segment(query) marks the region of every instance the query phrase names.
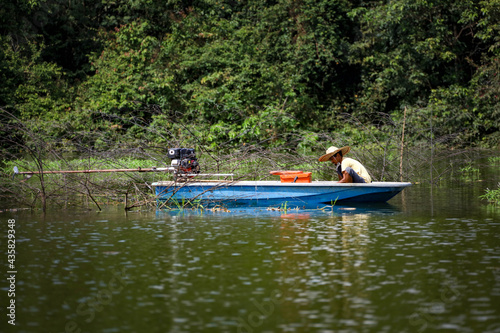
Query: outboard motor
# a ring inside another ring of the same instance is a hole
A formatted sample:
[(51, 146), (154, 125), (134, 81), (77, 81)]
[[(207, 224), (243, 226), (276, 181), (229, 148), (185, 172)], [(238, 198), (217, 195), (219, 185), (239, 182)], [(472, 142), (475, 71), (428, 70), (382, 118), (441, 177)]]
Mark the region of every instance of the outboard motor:
[(193, 173), (199, 173), (200, 169), (198, 161), (196, 157), (194, 148), (169, 148), (167, 156), (171, 159), (171, 166), (175, 168), (178, 175)]

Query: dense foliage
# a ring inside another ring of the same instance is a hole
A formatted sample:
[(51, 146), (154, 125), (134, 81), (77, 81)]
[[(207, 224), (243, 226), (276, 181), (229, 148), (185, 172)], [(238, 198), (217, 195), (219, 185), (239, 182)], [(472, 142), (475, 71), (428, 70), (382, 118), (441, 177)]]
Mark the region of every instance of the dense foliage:
[[(270, 147), (304, 147), (318, 139), (316, 133), (335, 132), (350, 136), (359, 145), (366, 143), (366, 128), (381, 135), (394, 131), (394, 124), (402, 124), (403, 110), (407, 108), (408, 138), (432, 127), (436, 137), (454, 145), (499, 144), (500, 110), (500, 0), (401, 0), (385, 1), (309, 0), (246, 1), (232, 0), (155, 1), (151, 0), (0, 0), (0, 107), (20, 119), (38, 119), (40, 126), (51, 123), (49, 131), (66, 145), (85, 136), (88, 146), (100, 149), (146, 141), (155, 144), (175, 142), (208, 147), (231, 147), (254, 144)], [(352, 118), (363, 127), (353, 125)]]

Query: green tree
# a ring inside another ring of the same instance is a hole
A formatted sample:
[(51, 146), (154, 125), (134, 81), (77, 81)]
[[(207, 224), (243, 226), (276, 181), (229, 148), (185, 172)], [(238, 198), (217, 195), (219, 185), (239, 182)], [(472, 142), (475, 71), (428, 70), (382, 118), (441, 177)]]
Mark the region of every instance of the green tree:
[(81, 107), (104, 113), (124, 115), (135, 111), (137, 116), (144, 105), (155, 104), (171, 95), (171, 90), (169, 86), (171, 79), (168, 73), (163, 72), (157, 62), (158, 54), (160, 45), (158, 40), (146, 33), (149, 26), (147, 22), (136, 21), (122, 26), (110, 32), (102, 30), (100, 36), (105, 46), (102, 52), (92, 54), (90, 58), (92, 67), (96, 73), (79, 87), (79, 91)]
[(71, 90), (66, 84), (62, 70), (55, 64), (41, 61), (41, 53), (44, 47), (33, 42), (28, 42), (22, 45), (13, 45), (8, 37), (1, 38), (2, 46), (0, 53), (0, 73), (3, 83), (0, 89), (0, 106), (5, 107), (13, 113), (25, 119), (54, 117), (55, 119), (69, 107), (71, 96)]
[(362, 113), (377, 112), (389, 112), (400, 109), (404, 105), (424, 104), (432, 89), (444, 86), (467, 84), (480, 57), (477, 48), (481, 46), (481, 41), (474, 39), (474, 23), (463, 19), (463, 15), (469, 15), (477, 10), (475, 1), (464, 1), (448, 0), (426, 1), (397, 0), (381, 4), (366, 3), (351, 12), (351, 16), (360, 22), (362, 36), (353, 46), (353, 61), (362, 65), (362, 81), (359, 101), (357, 107)]
[[(245, 4), (224, 1), (214, 3), (204, 2), (202, 6), (194, 6), (178, 13), (172, 25), (172, 32), (163, 40), (161, 60), (173, 76), (183, 101), (183, 112), (189, 119), (196, 119), (203, 132), (211, 133), (207, 137), (211, 142), (230, 141), (237, 143), (258, 140), (282, 144), (283, 140), (275, 140), (296, 128), (307, 128), (318, 125), (325, 128), (325, 110), (342, 98), (346, 87), (344, 74), (350, 66), (347, 62), (347, 54), (350, 28), (347, 14), (350, 4), (344, 1), (305, 1), (301, 2), (281, 1), (272, 4), (262, 1), (253, 1)], [(248, 130), (252, 123), (253, 131)]]

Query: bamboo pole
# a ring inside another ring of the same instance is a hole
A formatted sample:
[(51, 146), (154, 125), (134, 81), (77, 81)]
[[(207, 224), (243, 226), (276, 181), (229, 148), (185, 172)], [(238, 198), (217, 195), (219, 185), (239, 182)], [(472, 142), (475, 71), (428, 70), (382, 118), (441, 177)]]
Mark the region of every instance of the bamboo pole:
[(97, 169), (91, 170), (93, 169), (87, 170), (67, 170), (45, 171), (27, 171), (19, 172), (16, 167), (14, 170), (14, 174), (28, 175), (41, 174), (61, 174), (84, 173), (96, 173), (119, 172), (147, 172), (168, 171), (172, 171), (177, 170), (173, 167), (161, 168), (146, 168), (124, 169)]
[(400, 180), (402, 183), (403, 179), (403, 159), (404, 145), (405, 127), (406, 119), (407, 107), (405, 107), (404, 110), (404, 117), (403, 122), (402, 135), (400, 153)]

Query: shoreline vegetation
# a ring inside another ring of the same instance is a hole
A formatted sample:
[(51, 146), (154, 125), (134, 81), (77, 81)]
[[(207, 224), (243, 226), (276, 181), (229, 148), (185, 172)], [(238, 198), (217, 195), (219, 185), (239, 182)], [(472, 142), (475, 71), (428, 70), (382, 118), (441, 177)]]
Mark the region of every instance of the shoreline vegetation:
[[(35, 162), (24, 159), (5, 162), (0, 173), (0, 200), (11, 203), (10, 207), (21, 207), (15, 210), (32, 209), (46, 211), (48, 207), (65, 210), (75, 208), (101, 211), (103, 206), (114, 205), (123, 205), (125, 210), (140, 209), (154, 209), (156, 205), (154, 190), (151, 186), (153, 182), (173, 179), (171, 172), (140, 173), (136, 172), (116, 173), (66, 174), (54, 174), (34, 175), (28, 178), (21, 175), (13, 176), (13, 166), (27, 170), (40, 170)], [(243, 161), (242, 156), (234, 158), (218, 170), (236, 173), (234, 179), (255, 180), (278, 180), (269, 174), (269, 170), (274, 168), (313, 170), (313, 180), (331, 179), (335, 171), (329, 166), (324, 167), (314, 162), (314, 156), (299, 156), (303, 161), (299, 168), (293, 162), (298, 156), (287, 156), (289, 162), (281, 163), (271, 163), (272, 153), (262, 159), (261, 152), (257, 154), (248, 154)], [(466, 162), (461, 159), (465, 156), (471, 157), (471, 151), (463, 151), (448, 155), (442, 152), (434, 167), (435, 173), (433, 180), (428, 172), (415, 173), (410, 181), (416, 184), (428, 184), (439, 187), (443, 183), (459, 181), (465, 183), (473, 181), (482, 181), (479, 177), (479, 169), (472, 167), (480, 159), (484, 160), (488, 152), (475, 152), (473, 158)], [(66, 170), (88, 170), (88, 168), (113, 168), (120, 167), (149, 168), (156, 160), (125, 158), (109, 159), (88, 158), (62, 161), (42, 161), (44, 171), (61, 170), (61, 165)], [(500, 205), (500, 182), (497, 188), (486, 189), (484, 194), (479, 196), (485, 203)], [(169, 205), (162, 205), (164, 209), (204, 208), (194, 202), (173, 203)], [(201, 158), (203, 172), (222, 172), (207, 168), (202, 163), (207, 160)], [(411, 169), (409, 161), (404, 161), (405, 168)], [(395, 177), (394, 181), (399, 181), (399, 176), (395, 173)], [(283, 159), (284, 154), (274, 156)], [(490, 161), (490, 166), (496, 165)], [(455, 160), (450, 160), (450, 156)]]
[[(31, 125), (12, 118), (7, 124), (16, 127), (16, 132), (31, 140), (22, 142), (11, 141), (9, 149), (4, 150), (4, 158), (1, 164), (0, 200), (13, 202), (15, 207), (46, 210), (48, 206), (60, 209), (80, 208), (101, 210), (104, 205), (124, 205), (125, 210), (138, 209), (150, 209), (157, 206), (151, 182), (174, 179), (170, 172), (140, 172), (61, 174), (36, 174), (28, 179), (20, 175), (13, 177), (13, 170), (15, 166), (21, 171), (46, 171), (68, 170), (162, 168), (170, 166), (170, 160), (167, 156), (168, 148), (180, 146), (183, 142), (173, 142), (171, 146), (148, 146), (150, 142), (141, 142), (134, 148), (125, 148), (101, 151), (89, 148), (84, 139), (76, 149), (69, 150), (61, 144), (60, 138), (55, 138), (40, 131), (33, 131)], [(270, 170), (304, 170), (313, 172), (313, 180), (334, 180), (335, 171), (331, 163), (320, 163), (317, 159), (332, 141), (352, 146), (351, 154), (366, 165), (374, 181), (407, 181), (437, 185), (451, 180), (470, 181), (480, 181), (477, 161), (487, 160), (487, 165), (497, 166), (500, 158), (495, 150), (448, 147), (431, 133), (423, 132), (419, 141), (405, 142), (402, 131), (394, 130), (384, 140), (380, 140), (372, 133), (367, 133), (372, 138), (363, 146), (352, 145), (348, 136), (334, 137), (325, 133), (316, 135), (324, 139), (313, 143), (306, 149), (272, 149), (257, 145), (244, 145), (231, 151), (197, 146), (196, 150), (202, 173), (234, 173), (234, 179), (257, 180), (272, 180), (277, 178), (268, 174)], [(481, 198), (490, 203), (498, 204), (498, 189), (489, 189)], [(182, 209), (194, 205), (187, 203), (173, 203), (172, 209)], [(94, 137), (105, 133), (91, 133)], [(406, 127), (407, 134), (412, 128)]]
[[(40, 0), (11, 2), (0, 0), (0, 79), (0, 102), (1, 196), (23, 201), (25, 207), (46, 207), (49, 202), (64, 207), (73, 201), (64, 198), (73, 193), (98, 208), (106, 197), (127, 198), (126, 208), (150, 201), (148, 181), (156, 175), (134, 174), (99, 176), (38, 176), (26, 181), (12, 180), (9, 175), (14, 165), (22, 171), (105, 166), (126, 168), (133, 164), (160, 167), (170, 164), (165, 152), (172, 147), (195, 148), (206, 172), (234, 172), (253, 179), (267, 177), (270, 169), (307, 169), (317, 179), (330, 179), (332, 168), (316, 160), (329, 146), (351, 145), (354, 157), (363, 162), (377, 180), (439, 183), (447, 173), (474, 167), (471, 163), (482, 154), (498, 155), (500, 143), (500, 0), (482, 1), (441, 0), (429, 2), (398, 0), (387, 2), (359, 1), (191, 1), (73, 0)], [(474, 169), (463, 170), (467, 174), (474, 178)], [(487, 195), (494, 198), (495, 188)]]

